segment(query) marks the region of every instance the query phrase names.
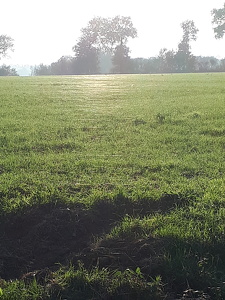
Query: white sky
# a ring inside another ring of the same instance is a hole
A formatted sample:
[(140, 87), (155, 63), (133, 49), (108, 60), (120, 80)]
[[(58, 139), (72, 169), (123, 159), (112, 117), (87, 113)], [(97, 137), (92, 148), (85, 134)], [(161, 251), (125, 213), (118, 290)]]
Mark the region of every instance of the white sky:
[(225, 37), (221, 40), (216, 40), (213, 33), (211, 21), (211, 10), (214, 8), (222, 8), (225, 0), (140, 0), (136, 1), (128, 0), (57, 0), (0, 0), (1, 4), (0, 33), (10, 35), (15, 41), (15, 51), (11, 53), (9, 58), (0, 61), (0, 63), (15, 64), (37, 64), (41, 63), (48, 64), (57, 60), (64, 55), (73, 55), (72, 48), (75, 44), (80, 34), (80, 29), (86, 26), (89, 20), (96, 16), (108, 17), (112, 17), (117, 15), (130, 16), (138, 32), (138, 38), (129, 42), (132, 57), (149, 57), (158, 55), (160, 49), (164, 47), (175, 50), (182, 36), (182, 31), (180, 27), (180, 23), (188, 19), (194, 21), (196, 26), (199, 30), (198, 36), (198, 40), (192, 44), (192, 51), (195, 55), (214, 56), (221, 58), (225, 57)]

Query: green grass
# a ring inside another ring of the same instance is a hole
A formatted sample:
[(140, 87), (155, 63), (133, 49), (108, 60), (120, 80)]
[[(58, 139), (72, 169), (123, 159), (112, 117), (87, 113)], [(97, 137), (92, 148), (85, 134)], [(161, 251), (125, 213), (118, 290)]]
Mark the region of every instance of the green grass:
[[(150, 299), (173, 294), (181, 295), (186, 288), (198, 289), (200, 294), (207, 293), (213, 299), (223, 299), (225, 295), (225, 256), (222, 250), (225, 245), (225, 161), (225, 101), (224, 74), (200, 74), (93, 76), (0, 78), (0, 213), (2, 226), (17, 216), (23, 216), (30, 209), (42, 207), (64, 207), (72, 210), (80, 206), (101, 229), (90, 232), (89, 243), (96, 253), (104, 247), (112, 254), (118, 242), (122, 241), (127, 245), (126, 254), (134, 258), (135, 263), (119, 261), (113, 263), (96, 261), (80, 269), (75, 262), (73, 271), (53, 271), (55, 278), (50, 287), (46, 284), (37, 283), (25, 293), (22, 299), (49, 299), (58, 290), (57, 299), (72, 299), (79, 290), (74, 282), (66, 277), (69, 272), (74, 279), (80, 271), (85, 276), (88, 288), (82, 290), (81, 299), (120, 299), (136, 299), (138, 292), (143, 291), (143, 300), (151, 285)], [(24, 280), (9, 282), (5, 281), (1, 284), (0, 299), (17, 299), (15, 294), (21, 295), (20, 289), (24, 290)], [(118, 292), (118, 286), (127, 269), (133, 270), (133, 276), (139, 267), (143, 275), (134, 288), (135, 280), (127, 281), (123, 291)], [(98, 287), (87, 279), (94, 271), (99, 281)], [(155, 249), (143, 254), (137, 254), (145, 244)], [(162, 279), (153, 285), (158, 275)], [(142, 241), (140, 246), (135, 246), (138, 241)], [(97, 224), (103, 218), (101, 226)], [(57, 288), (52, 292), (57, 281)], [(104, 222), (109, 223), (104, 228)], [(106, 288), (109, 282), (110, 290)], [(148, 268), (150, 264), (155, 267)]]

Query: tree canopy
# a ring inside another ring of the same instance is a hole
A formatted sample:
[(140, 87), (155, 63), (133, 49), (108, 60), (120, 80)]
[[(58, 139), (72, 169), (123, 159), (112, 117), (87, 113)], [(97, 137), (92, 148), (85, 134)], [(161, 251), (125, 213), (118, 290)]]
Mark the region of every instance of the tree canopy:
[(190, 43), (192, 41), (196, 41), (197, 37), (197, 34), (199, 30), (196, 27), (193, 20), (187, 20), (181, 23), (181, 27), (183, 30), (183, 36), (181, 41), (178, 46), (178, 50), (181, 51), (185, 52), (187, 54), (189, 53), (191, 48)]
[(108, 52), (108, 51), (112, 52), (119, 44), (126, 44), (129, 37), (130, 38), (135, 38), (137, 35), (137, 31), (134, 27), (130, 17), (118, 16), (112, 18), (96, 17), (89, 21), (88, 25), (84, 28), (80, 30), (82, 34), (80, 39), (88, 41), (91, 45), (99, 50)]
[(223, 38), (225, 31), (225, 2), (223, 8), (217, 9), (213, 9), (211, 13), (213, 18), (212, 20), (212, 24), (217, 25), (212, 29), (214, 30), (215, 38), (218, 39)]
[[(120, 50), (124, 49), (129, 52), (126, 44), (129, 38), (135, 38), (137, 35), (137, 31), (134, 27), (130, 17), (118, 16), (112, 18), (108, 18), (96, 17), (89, 21), (88, 25), (84, 28), (81, 29), (81, 35), (77, 43), (73, 48), (73, 50), (75, 53), (76, 61), (75, 65), (79, 71), (80, 74), (94, 74), (99, 72), (99, 57), (101, 52), (115, 54), (113, 55), (118, 55), (118, 51), (122, 54), (118, 47), (121, 46)], [(127, 60), (127, 55), (125, 55), (124, 59)], [(120, 60), (122, 57), (120, 54)]]
[(0, 35), (0, 59), (5, 56), (6, 56), (8, 51), (11, 50), (12, 52), (13, 48), (14, 44), (13, 45), (13, 40), (10, 36), (6, 35)]

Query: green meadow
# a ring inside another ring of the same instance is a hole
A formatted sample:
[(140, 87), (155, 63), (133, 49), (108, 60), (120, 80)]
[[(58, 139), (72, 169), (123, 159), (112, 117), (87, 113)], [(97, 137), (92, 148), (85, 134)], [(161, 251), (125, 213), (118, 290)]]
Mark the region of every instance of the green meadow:
[(206, 74), (126, 75), (43, 77), (4, 77), (0, 78), (0, 293), (0, 299), (205, 299), (225, 299), (225, 121), (225, 75), (221, 73)]

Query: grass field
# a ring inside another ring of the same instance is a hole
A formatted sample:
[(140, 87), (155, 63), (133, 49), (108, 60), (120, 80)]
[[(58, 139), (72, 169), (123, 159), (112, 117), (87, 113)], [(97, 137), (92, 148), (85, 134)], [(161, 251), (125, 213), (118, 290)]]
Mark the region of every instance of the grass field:
[(0, 299), (189, 299), (225, 299), (225, 122), (225, 73), (212, 74), (130, 75), (51, 77), (0, 77), (0, 279)]

